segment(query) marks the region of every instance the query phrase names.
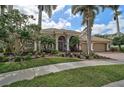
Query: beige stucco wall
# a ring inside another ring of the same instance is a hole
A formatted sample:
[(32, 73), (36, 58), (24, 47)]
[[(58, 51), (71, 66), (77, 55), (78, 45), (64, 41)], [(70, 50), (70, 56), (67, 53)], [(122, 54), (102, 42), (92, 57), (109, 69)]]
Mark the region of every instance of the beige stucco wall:
[(82, 43), (81, 47), (82, 45), (82, 51), (85, 52), (87, 51), (87, 44), (86, 43)]
[[(80, 37), (81, 33), (79, 32), (69, 30), (61, 29), (56, 29), (50, 28), (52, 29), (44, 29), (44, 31), (42, 31), (42, 34), (47, 34), (51, 36), (54, 36), (56, 40), (56, 48), (58, 51), (58, 39), (60, 36), (64, 36), (66, 39), (67, 44), (66, 42), (67, 46), (68, 45), (67, 49), (69, 52), (69, 40), (71, 37), (72, 36), (79, 36)], [(95, 51), (104, 51), (108, 50), (108, 48), (107, 44), (110, 44), (110, 40), (109, 40), (102, 38), (97, 37), (93, 37), (92, 40), (92, 50)], [(83, 39), (80, 39), (80, 43), (79, 50), (83, 50), (85, 53), (87, 50), (86, 38), (81, 38)]]

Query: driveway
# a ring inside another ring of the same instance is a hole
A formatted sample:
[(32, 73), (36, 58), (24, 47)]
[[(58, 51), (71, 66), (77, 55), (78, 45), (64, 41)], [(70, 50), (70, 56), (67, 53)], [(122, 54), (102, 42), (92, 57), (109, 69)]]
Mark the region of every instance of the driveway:
[(112, 52), (98, 52), (95, 54), (101, 55), (99, 56), (104, 56), (110, 58), (120, 61), (124, 61), (124, 53)]

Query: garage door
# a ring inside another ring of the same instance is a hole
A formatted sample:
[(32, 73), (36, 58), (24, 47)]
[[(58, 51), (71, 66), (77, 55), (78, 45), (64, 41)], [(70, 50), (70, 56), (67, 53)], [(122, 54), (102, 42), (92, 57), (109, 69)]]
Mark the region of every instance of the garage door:
[(96, 43), (96, 45), (95, 43), (93, 47), (94, 51), (98, 52), (102, 52), (106, 51), (106, 44), (104, 43)]
[(86, 52), (87, 50), (87, 45), (88, 44), (84, 43), (83, 42), (82, 47), (83, 52)]

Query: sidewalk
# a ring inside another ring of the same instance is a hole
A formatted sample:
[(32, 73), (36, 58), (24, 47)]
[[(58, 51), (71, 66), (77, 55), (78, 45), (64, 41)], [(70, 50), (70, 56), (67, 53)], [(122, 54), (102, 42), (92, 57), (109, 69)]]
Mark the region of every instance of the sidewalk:
[(120, 81), (113, 82), (103, 86), (104, 87), (124, 87), (124, 80), (120, 80)]
[(14, 82), (27, 79), (28, 81), (28, 79), (32, 79), (37, 76), (45, 75), (46, 74), (58, 72), (60, 71), (72, 69), (82, 67), (94, 66), (101, 65), (110, 65), (119, 64), (123, 64), (123, 63), (115, 61), (109, 60), (86, 60), (84, 61), (76, 62), (62, 63), (49, 65), (43, 66), (32, 68), (21, 70), (10, 72), (5, 73), (1, 74), (0, 75), (0, 86), (6, 85)]

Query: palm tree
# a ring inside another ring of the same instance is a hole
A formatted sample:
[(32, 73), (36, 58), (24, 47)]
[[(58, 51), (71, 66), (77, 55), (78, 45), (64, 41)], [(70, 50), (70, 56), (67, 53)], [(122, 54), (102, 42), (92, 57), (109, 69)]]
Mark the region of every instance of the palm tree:
[(45, 14), (46, 12), (49, 17), (50, 18), (52, 14), (52, 10), (55, 10), (56, 9), (56, 5), (38, 5), (39, 14), (38, 15), (38, 25), (41, 26), (42, 29), (42, 10), (43, 12), (44, 10)]
[[(42, 30), (42, 11), (46, 12), (48, 14), (49, 18), (50, 18), (52, 14), (52, 10), (55, 10), (56, 9), (56, 5), (38, 5), (38, 11), (39, 9), (38, 18), (38, 24), (41, 28)], [(40, 52), (40, 40), (38, 46)], [(40, 32), (39, 31), (39, 33), (40, 33)], [(35, 44), (36, 44), (36, 43), (35, 42)], [(36, 48), (36, 50), (37, 50), (37, 49)]]
[(5, 5), (0, 5), (0, 12), (1, 10), (0, 14), (3, 15), (7, 6)]
[(114, 20), (116, 20), (117, 30), (117, 35), (119, 36), (121, 34), (119, 24), (119, 18), (118, 17), (121, 13), (122, 12), (117, 9), (119, 9), (119, 5), (105, 5), (105, 8), (111, 8), (113, 10), (114, 14)]
[(0, 14), (4, 14), (5, 13), (5, 9), (7, 9), (9, 13), (10, 12), (13, 10), (13, 5), (0, 5), (0, 9), (1, 13)]
[(13, 5), (9, 5), (7, 6), (8, 8), (8, 12), (11, 12), (13, 9)]
[(93, 5), (73, 5), (72, 8), (72, 14), (77, 15), (75, 14), (80, 13), (80, 16), (81, 14), (83, 18), (82, 23), (82, 25), (86, 24), (87, 26), (87, 54), (89, 55), (91, 52), (91, 33), (94, 21), (94, 20), (96, 16), (99, 12), (99, 6)]

